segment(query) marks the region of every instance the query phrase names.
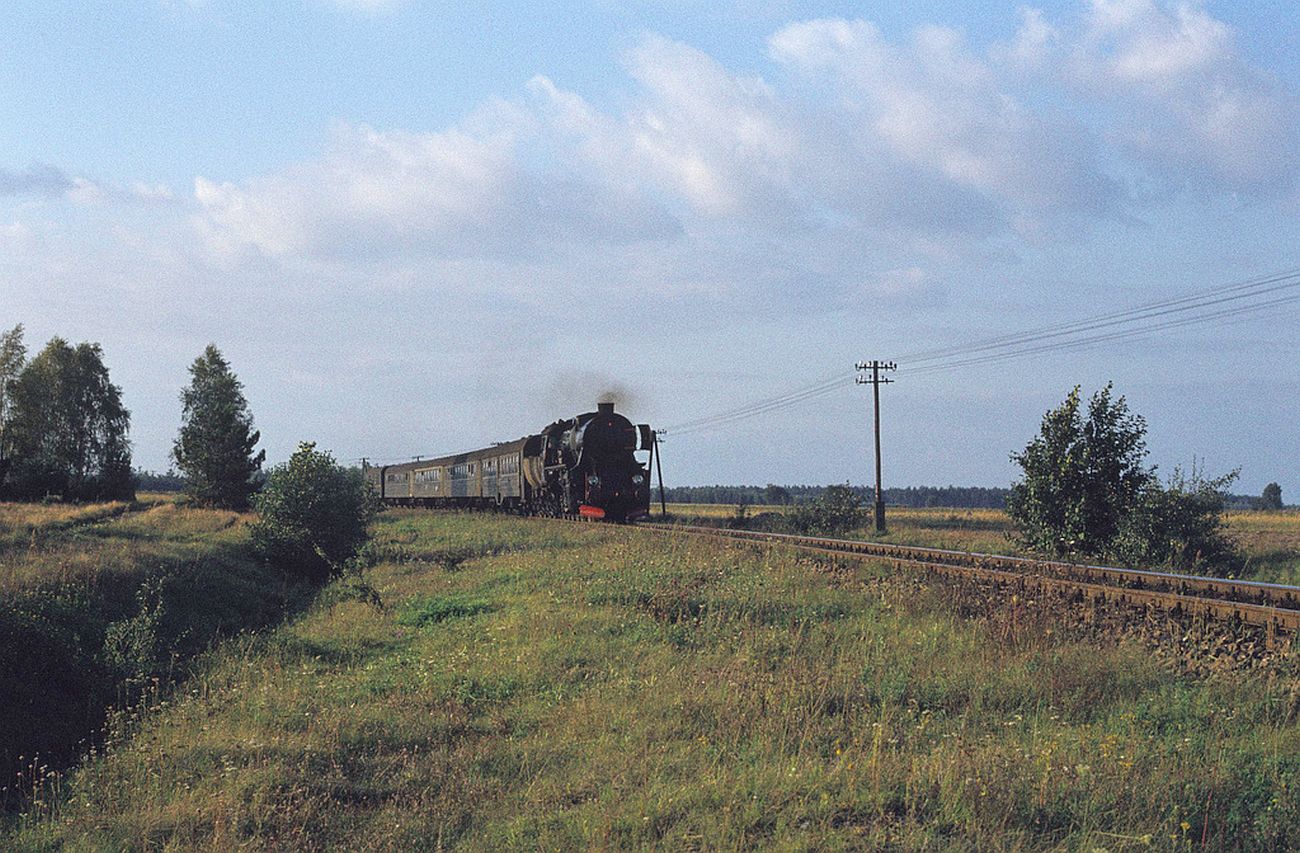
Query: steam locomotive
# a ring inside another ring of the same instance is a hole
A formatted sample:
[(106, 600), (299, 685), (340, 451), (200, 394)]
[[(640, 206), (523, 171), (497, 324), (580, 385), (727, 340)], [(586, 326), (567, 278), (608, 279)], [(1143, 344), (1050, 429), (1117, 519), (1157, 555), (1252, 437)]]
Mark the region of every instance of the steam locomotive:
[(557, 421), (535, 435), (458, 455), (385, 466), (363, 466), (363, 474), (386, 504), (439, 507), (492, 508), (536, 515), (629, 521), (649, 514), (650, 468), (636, 459), (635, 451), (653, 449), (654, 435), (648, 424), (635, 425), (614, 410), (614, 404), (601, 402), (596, 411)]

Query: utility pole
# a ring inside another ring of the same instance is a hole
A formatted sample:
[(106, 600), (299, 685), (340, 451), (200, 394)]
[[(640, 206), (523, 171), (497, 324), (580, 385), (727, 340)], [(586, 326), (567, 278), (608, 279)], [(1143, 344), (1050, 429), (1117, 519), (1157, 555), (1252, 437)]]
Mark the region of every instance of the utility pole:
[[(661, 518), (667, 518), (665, 492), (663, 482), (661, 460), (661, 453), (658, 449), (661, 435), (667, 435), (667, 429), (652, 430), (652, 436), (651, 457), (655, 464), (658, 475), (659, 490), (659, 494), (661, 506)], [(647, 466), (647, 472), (649, 475), (649, 466)]]
[(879, 389), (881, 384), (888, 384), (894, 381), (880, 375), (881, 371), (891, 371), (896, 369), (896, 363), (873, 360), (869, 362), (858, 362), (855, 368), (860, 371), (871, 370), (871, 377), (861, 376), (856, 377), (856, 384), (871, 384), (873, 389), (874, 436), (875, 442), (875, 490), (874, 513), (875, 529), (878, 534), (886, 532), (885, 515), (885, 506), (883, 496), (881, 470), (880, 417)]

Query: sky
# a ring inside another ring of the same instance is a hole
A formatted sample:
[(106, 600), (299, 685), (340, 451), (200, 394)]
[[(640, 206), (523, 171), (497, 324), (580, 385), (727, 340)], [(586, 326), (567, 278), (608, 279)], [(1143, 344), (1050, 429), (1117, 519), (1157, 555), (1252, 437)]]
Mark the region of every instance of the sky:
[[(868, 482), (872, 478), (870, 389), (853, 384), (855, 362), (896, 359), (899, 368), (881, 394), (885, 485), (1008, 485), (1017, 475), (1011, 458), (1075, 384), (1090, 394), (1109, 382), (1147, 422), (1150, 460), (1160, 470), (1241, 471), (1234, 491), (1255, 494), (1275, 480), (1289, 503), (1300, 499), (1300, 302), (1093, 343), (967, 364), (979, 342), (1224, 287), (1300, 268), (1300, 26), (1290, 4), (1101, 0), (1016, 4), (791, 2), (779, 0), (465, 4), (416, 0), (122, 0), (112, 3), (10, 0), (0, 5), (0, 328), (22, 322), (33, 353), (53, 336), (97, 342), (130, 411), (136, 465), (166, 470), (190, 362), (213, 341), (239, 376), (272, 463), (310, 439), (345, 462), (448, 454), (522, 436), (613, 393), (629, 418), (668, 429), (662, 452), (668, 484)], [(806, 389), (819, 392), (759, 414), (690, 428), (692, 423)], [(959, 355), (925, 363), (921, 356), (942, 347)]]

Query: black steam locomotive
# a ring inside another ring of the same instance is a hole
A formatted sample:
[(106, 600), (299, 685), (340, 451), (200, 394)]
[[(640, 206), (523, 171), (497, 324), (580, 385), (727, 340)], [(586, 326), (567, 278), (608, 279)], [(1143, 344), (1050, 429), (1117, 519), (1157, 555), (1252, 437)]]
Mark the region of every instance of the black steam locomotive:
[(484, 449), (457, 455), (379, 467), (364, 465), (364, 474), (386, 504), (415, 506), (495, 508), (527, 514), (627, 521), (648, 515), (650, 492), (649, 468), (635, 458), (635, 451), (652, 449), (655, 435), (647, 424), (635, 425), (615, 411), (612, 403), (599, 403), (597, 411), (557, 421), (537, 434)]

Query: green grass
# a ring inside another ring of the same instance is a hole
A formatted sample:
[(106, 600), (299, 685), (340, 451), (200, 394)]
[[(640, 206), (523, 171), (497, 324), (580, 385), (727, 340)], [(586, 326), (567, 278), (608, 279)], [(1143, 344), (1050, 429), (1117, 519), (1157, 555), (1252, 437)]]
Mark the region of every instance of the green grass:
[(1046, 614), (962, 618), (952, 590), (843, 560), (677, 539), (628, 528), (391, 511), (378, 524), (369, 580), (384, 596), (380, 610), (344, 582), (327, 591), (311, 611), (271, 634), (226, 644), (170, 699), (77, 772), (58, 779), (48, 804), (15, 823), (0, 845), (20, 849), (431, 849), (738, 848), (815, 849), (1202, 849), (1287, 849), (1300, 830), (1300, 683), (1292, 669), (1273, 677), (1194, 680), (1165, 670), (1136, 644), (1075, 640)]
[(213, 643), (247, 629), (271, 626), (304, 600), (308, 591), (252, 557), (247, 544), (247, 517), (235, 513), (185, 508), (167, 500), (82, 506), (0, 505), (0, 698), (0, 809), (14, 808), (30, 792), (33, 773), (68, 766), (98, 739), (111, 708), (127, 706), (187, 675), (189, 662)]
[(397, 623), (404, 626), (421, 627), (435, 624), (451, 619), (472, 616), (493, 610), (493, 604), (483, 599), (457, 595), (453, 596), (434, 596), (415, 599), (408, 603), (397, 616)]
[(0, 504), (0, 600), (55, 586), (82, 587), (129, 584), (145, 568), (156, 568), (159, 564), (194, 561), (215, 550), (242, 546), (247, 537), (246, 526), (251, 516), (225, 511), (193, 508), (166, 501), (130, 504), (123, 503), (60, 507), (57, 513), (47, 513), (49, 508), (27, 504)]

